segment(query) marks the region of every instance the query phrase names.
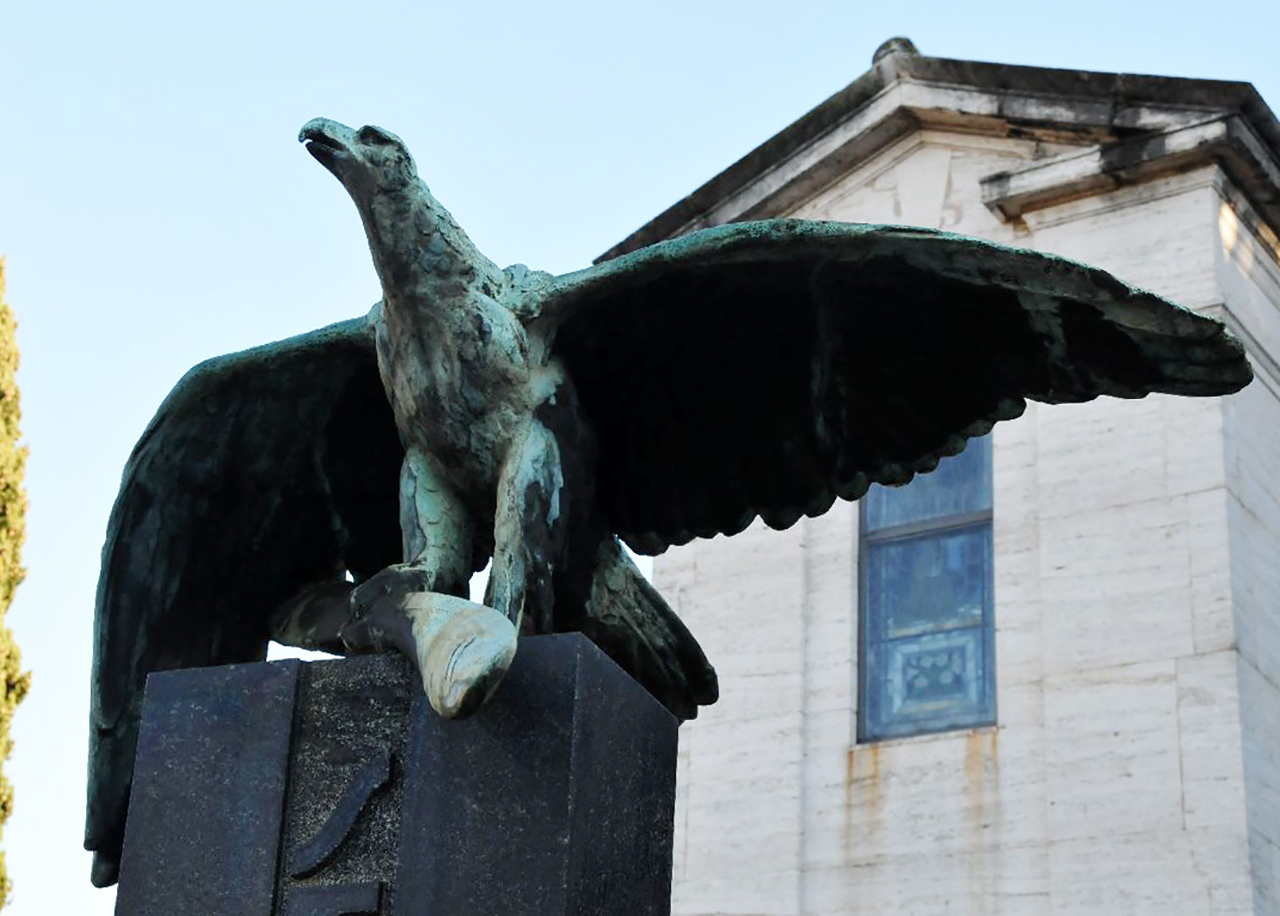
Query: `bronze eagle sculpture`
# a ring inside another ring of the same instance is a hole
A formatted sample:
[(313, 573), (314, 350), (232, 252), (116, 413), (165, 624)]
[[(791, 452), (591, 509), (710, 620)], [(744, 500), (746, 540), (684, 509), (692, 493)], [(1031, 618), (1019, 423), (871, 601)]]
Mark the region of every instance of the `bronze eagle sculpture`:
[[(384, 130), (316, 119), (300, 131), (309, 152), (345, 186), (363, 220), (384, 297), (368, 316), (199, 364), (169, 394), (134, 449), (110, 520), (97, 595), (86, 847), (95, 851), (94, 884), (116, 881), (145, 678), (150, 671), (261, 660), (269, 640), (346, 653), (398, 648), (416, 662), (430, 703), (444, 716), (466, 716), (486, 700), (511, 662), (518, 632), (583, 631), (679, 718), (718, 698), (715, 674), (697, 643), (621, 547), (652, 555), (695, 538), (737, 533), (758, 517), (779, 530), (879, 484), (902, 485), (1035, 400), (1053, 403), (1162, 392), (1208, 397), (1237, 391), (1252, 378), (1242, 348), (1221, 324), (1078, 263), (931, 230), (791, 220), (750, 222), (700, 230), (562, 277), (490, 262), (430, 194), (402, 141)], [(483, 606), (467, 600), (469, 578), (493, 560)]]

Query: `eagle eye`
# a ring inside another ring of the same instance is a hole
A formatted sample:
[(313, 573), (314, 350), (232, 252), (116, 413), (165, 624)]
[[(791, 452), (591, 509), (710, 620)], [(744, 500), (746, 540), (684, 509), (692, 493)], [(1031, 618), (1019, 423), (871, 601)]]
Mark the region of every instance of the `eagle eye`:
[(357, 138), (361, 143), (380, 146), (391, 145), (395, 144), (395, 138), (387, 132), (375, 126), (368, 125), (359, 129), (357, 133)]

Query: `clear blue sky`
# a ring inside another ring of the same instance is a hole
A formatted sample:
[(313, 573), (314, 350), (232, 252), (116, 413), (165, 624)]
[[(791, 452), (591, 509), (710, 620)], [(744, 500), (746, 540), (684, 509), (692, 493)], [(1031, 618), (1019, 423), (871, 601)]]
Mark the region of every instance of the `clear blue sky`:
[(382, 2), (372, 5), (228, 0), (208, 4), (8, 0), (0, 6), (0, 254), (8, 258), (8, 299), (19, 315), (25, 440), (30, 444), (28, 574), (10, 616), (36, 683), (13, 729), (18, 746), (7, 768), (17, 792), (17, 812), (4, 833), (18, 914), (109, 913), (113, 894), (91, 890), (81, 840), (93, 593), (104, 526), (127, 453), (166, 391), (195, 361), (363, 313), (379, 294), (358, 218), (341, 188), (293, 139), (301, 124), (315, 115), (384, 126), (405, 138), (431, 188), (491, 257), (559, 272), (579, 267), (866, 70), (879, 42), (905, 34), (927, 55), (1036, 65), (1252, 81), (1273, 107), (1280, 107), (1280, 3), (1270, 0), (1217, 4), (1174, 2), (804, 2), (486, 3)]

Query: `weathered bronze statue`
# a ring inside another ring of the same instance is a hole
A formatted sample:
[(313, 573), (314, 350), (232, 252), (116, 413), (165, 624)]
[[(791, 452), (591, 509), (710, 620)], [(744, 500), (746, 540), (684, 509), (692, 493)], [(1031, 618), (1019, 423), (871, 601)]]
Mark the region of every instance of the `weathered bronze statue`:
[[(680, 718), (717, 699), (716, 676), (695, 640), (629, 560), (618, 539), (649, 555), (696, 538), (739, 532), (758, 516), (777, 529), (863, 494), (871, 483), (903, 484), (1036, 399), (1052, 403), (1161, 392), (1209, 396), (1234, 392), (1252, 377), (1240, 345), (1217, 323), (1081, 264), (930, 230), (782, 220), (728, 225), (688, 235), (558, 278), (519, 266), (501, 269), (481, 254), (421, 182), (403, 142), (381, 129), (313, 120), (300, 133), (312, 155), (343, 183), (363, 219), (384, 299), (368, 316), (196, 366), (165, 400), (129, 460), (108, 530), (97, 602), (87, 846), (95, 851), (94, 883), (115, 881), (145, 677), (151, 670), (261, 660), (268, 640), (347, 653), (398, 648), (417, 663), (431, 704), (444, 716), (466, 716), (488, 698), (514, 657), (517, 632), (583, 631)], [(469, 577), (493, 558), (484, 605), (466, 601)]]

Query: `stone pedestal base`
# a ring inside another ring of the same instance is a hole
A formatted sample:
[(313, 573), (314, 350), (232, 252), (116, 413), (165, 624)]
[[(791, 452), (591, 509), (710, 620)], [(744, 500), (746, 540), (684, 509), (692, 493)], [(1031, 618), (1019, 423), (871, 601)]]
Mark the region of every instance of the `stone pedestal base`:
[(394, 916), (665, 916), (669, 915), (676, 738), (676, 720), (587, 640), (575, 634), (523, 639), (515, 663), (490, 704), (465, 722), (443, 721), (430, 710), (406, 660), (394, 655), (305, 664), (295, 661), (160, 673), (149, 680), (117, 900), (118, 916), (338, 916), (342, 914), (390, 914)]

